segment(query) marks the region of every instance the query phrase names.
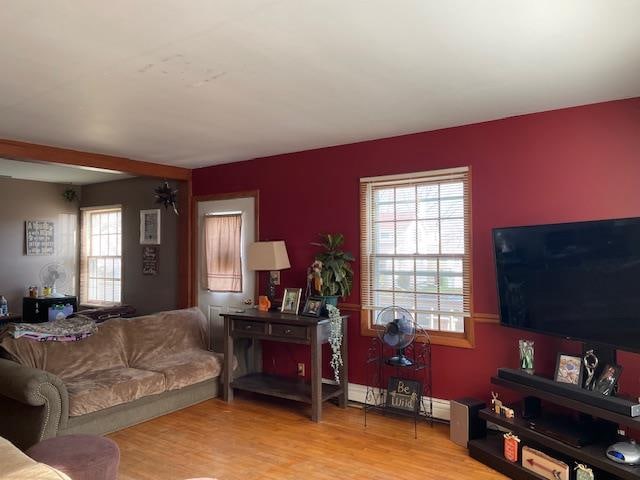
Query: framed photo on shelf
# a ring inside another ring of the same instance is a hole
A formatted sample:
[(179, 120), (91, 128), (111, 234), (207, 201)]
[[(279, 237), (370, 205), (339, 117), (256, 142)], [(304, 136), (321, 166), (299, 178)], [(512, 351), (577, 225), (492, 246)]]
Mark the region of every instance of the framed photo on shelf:
[(580, 387), (582, 386), (583, 376), (583, 361), (582, 357), (563, 353), (558, 354), (554, 380), (557, 382), (571, 384)]
[(161, 213), (160, 209), (140, 210), (140, 245), (159, 245), (161, 242), (160, 231), (161, 233)]
[(324, 309), (325, 303), (325, 298), (318, 296), (311, 296), (307, 298), (307, 299), (303, 308), (302, 315), (314, 317), (319, 317)]
[(301, 288), (285, 288), (281, 309), (281, 312), (284, 313), (297, 314), (299, 308), (302, 290)]
[(618, 365), (607, 364), (598, 378), (595, 382), (594, 387), (594, 391), (601, 393), (601, 394), (609, 396), (615, 393), (615, 388), (622, 371), (622, 366)]

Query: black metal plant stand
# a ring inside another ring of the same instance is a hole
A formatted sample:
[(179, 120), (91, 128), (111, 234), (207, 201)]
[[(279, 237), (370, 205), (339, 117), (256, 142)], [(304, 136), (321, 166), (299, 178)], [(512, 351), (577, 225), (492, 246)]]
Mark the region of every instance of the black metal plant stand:
[[(427, 331), (418, 331), (416, 340), (410, 345), (404, 349), (404, 354), (413, 364), (406, 366), (387, 365), (387, 360), (397, 354), (396, 350), (388, 346), (377, 337), (372, 338), (367, 354), (366, 369), (367, 383), (364, 410), (364, 426), (367, 427), (367, 416), (370, 411), (413, 417), (414, 423), (414, 436), (417, 440), (417, 428), (418, 422), (423, 420), (429, 422), (433, 427), (432, 366), (431, 343)], [(386, 406), (386, 391), (389, 379), (392, 376), (420, 382), (422, 386), (422, 395), (419, 401), (419, 407), (415, 413), (391, 409)]]

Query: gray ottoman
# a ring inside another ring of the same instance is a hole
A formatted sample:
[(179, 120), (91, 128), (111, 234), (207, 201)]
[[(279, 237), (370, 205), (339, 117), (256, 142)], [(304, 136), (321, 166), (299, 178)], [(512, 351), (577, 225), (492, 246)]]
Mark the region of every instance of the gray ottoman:
[(27, 449), (26, 454), (35, 460), (53, 467), (65, 473), (74, 480), (117, 480), (120, 455), (119, 448), (115, 442), (107, 438), (93, 435), (68, 435), (45, 440)]

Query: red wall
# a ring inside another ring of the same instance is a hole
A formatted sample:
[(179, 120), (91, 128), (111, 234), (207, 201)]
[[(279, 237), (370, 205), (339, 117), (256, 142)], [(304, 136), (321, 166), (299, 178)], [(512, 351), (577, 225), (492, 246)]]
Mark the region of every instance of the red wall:
[[(495, 227), (622, 217), (640, 216), (640, 98), (522, 116), (436, 131), (282, 155), (194, 170), (194, 195), (258, 189), (260, 193), (260, 239), (285, 239), (293, 268), (282, 273), (283, 286), (304, 287), (306, 266), (310, 263), (316, 250), (310, 244), (320, 232), (342, 232), (346, 238), (346, 249), (359, 256), (359, 178), (468, 165), (472, 166), (472, 200), (474, 309), (476, 313), (498, 313), (491, 248), (491, 229)], [(465, 395), (487, 397), (490, 388), (489, 378), (499, 366), (517, 366), (517, 340), (524, 337), (536, 339), (538, 369), (552, 371), (558, 349), (573, 349), (577, 347), (550, 337), (530, 335), (493, 324), (477, 324), (475, 349), (434, 347), (434, 397), (453, 398)], [(359, 316), (352, 313), (349, 326), (350, 382), (365, 383), (363, 361), (369, 339), (359, 335)], [(265, 347), (265, 369), (295, 373), (295, 363), (307, 359), (305, 350), (275, 344)], [(623, 389), (639, 391), (640, 364), (638, 355), (623, 354)], [(359, 303), (359, 291), (356, 287), (348, 303)]]

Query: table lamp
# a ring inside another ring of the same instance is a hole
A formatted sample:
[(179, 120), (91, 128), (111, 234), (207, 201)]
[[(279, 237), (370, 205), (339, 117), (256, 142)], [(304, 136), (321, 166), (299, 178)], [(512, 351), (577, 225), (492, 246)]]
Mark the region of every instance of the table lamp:
[[(290, 268), (290, 264), (286, 248), (284, 241), (266, 241), (262, 242), (256, 242), (250, 245), (248, 249), (247, 268), (256, 271), (267, 271), (272, 272)], [(269, 281), (267, 295), (270, 301), (273, 301), (275, 296), (275, 285), (273, 279), (273, 275), (269, 274)]]

